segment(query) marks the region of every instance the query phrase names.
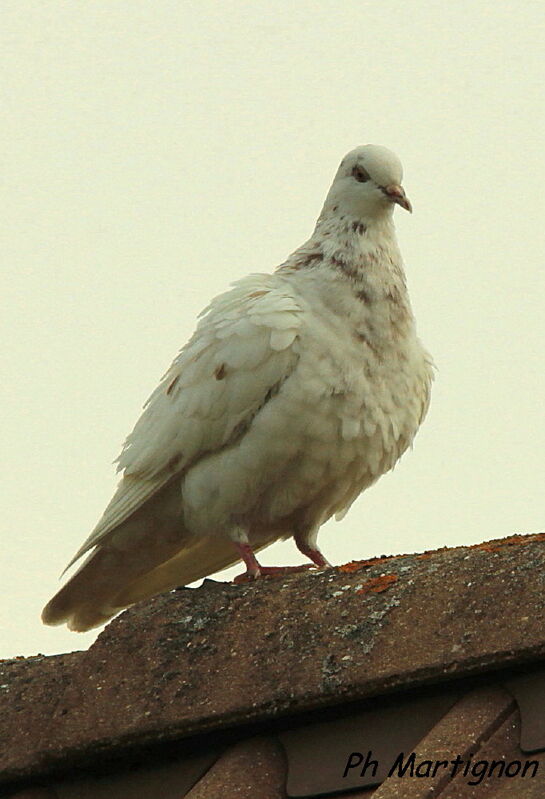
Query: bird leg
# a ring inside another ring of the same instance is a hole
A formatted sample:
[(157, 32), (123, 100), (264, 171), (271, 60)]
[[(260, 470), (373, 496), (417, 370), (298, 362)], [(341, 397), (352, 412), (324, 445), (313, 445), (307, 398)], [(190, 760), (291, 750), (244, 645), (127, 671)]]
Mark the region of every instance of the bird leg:
[(246, 566), (246, 570), (245, 574), (236, 577), (235, 582), (245, 578), (249, 581), (256, 579), (261, 575), (261, 567), (257, 560), (249, 543), (241, 542), (234, 542), (241, 558)]
[(235, 545), (242, 559), (246, 566), (246, 572), (233, 578), (235, 583), (241, 583), (253, 581), (262, 576), (284, 576), (288, 574), (300, 572), (312, 568), (312, 564), (305, 564), (297, 566), (282, 566), (278, 567), (264, 566), (260, 565), (255, 556), (249, 543), (245, 542), (235, 541)]
[(320, 551), (316, 544), (317, 529), (308, 534), (296, 533), (294, 537), (296, 545), (300, 552), (310, 559), (319, 568), (331, 567), (331, 565)]
[(296, 533), (294, 537), (296, 545), (300, 552), (311, 560), (313, 564), (304, 564), (297, 566), (269, 567), (260, 565), (256, 558), (245, 530), (239, 528), (234, 530), (231, 535), (233, 542), (246, 567), (246, 573), (237, 576), (234, 580), (235, 583), (248, 582), (255, 580), (261, 576), (279, 576), (304, 571), (315, 566), (319, 568), (331, 567), (329, 563), (317, 547), (316, 542), (318, 527), (311, 530), (306, 530), (302, 533)]

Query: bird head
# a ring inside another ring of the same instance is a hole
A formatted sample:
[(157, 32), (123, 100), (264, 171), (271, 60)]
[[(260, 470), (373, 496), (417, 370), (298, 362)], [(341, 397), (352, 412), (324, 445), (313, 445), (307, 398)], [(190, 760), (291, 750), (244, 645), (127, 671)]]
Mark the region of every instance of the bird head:
[(402, 187), (402, 165), (395, 153), (382, 146), (369, 144), (355, 148), (345, 156), (340, 165), (323, 207), (340, 214), (346, 214), (371, 221), (390, 214), (396, 204), (412, 213), (412, 206)]

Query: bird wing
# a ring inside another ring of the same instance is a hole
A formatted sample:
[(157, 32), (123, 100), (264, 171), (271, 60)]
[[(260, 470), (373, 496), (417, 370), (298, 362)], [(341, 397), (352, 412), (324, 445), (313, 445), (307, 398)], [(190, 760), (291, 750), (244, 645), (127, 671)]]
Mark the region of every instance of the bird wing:
[(96, 527), (74, 557), (67, 568), (103, 539), (152, 497), (175, 475), (179, 475), (205, 455), (230, 445), (242, 436), (256, 414), (294, 369), (298, 359), (296, 341), (301, 322), (302, 308), (287, 283), (272, 275), (254, 274), (236, 282), (230, 290), (214, 299), (203, 312), (195, 333), (179, 354), (144, 407), (144, 411), (125, 443), (117, 462), (123, 476), (113, 497)]

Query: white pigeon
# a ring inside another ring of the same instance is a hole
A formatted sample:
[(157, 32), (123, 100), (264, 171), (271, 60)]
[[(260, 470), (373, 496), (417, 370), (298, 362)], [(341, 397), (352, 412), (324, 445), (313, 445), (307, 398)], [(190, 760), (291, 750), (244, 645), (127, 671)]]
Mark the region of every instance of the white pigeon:
[(293, 536), (298, 549), (320, 568), (329, 565), (316, 544), (319, 527), (332, 516), (342, 517), (360, 493), (389, 470), (411, 443), (428, 407), (434, 365), (417, 337), (393, 223), (394, 205), (413, 210), (401, 185), (403, 169), (397, 156), (383, 146), (367, 145), (352, 150), (341, 162), (311, 238), (271, 274), (252, 274), (240, 280), (205, 309), (196, 330), (149, 399), (117, 462), (124, 476), (98, 524), (70, 563), (91, 552), (76, 573), (46, 606), (41, 617), (46, 624), (67, 623), (70, 630), (86, 631), (139, 600), (190, 583), (243, 559), (248, 580), (275, 571), (259, 565), (254, 553), (275, 541)]

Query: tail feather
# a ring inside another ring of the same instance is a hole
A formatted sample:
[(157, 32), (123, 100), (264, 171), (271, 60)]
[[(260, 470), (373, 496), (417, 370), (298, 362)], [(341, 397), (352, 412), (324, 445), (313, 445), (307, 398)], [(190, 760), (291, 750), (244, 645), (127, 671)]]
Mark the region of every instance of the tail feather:
[(186, 585), (230, 566), (237, 562), (239, 558), (232, 542), (224, 536), (200, 538), (190, 546), (180, 551), (170, 559), (135, 580), (124, 588), (117, 597), (124, 607), (154, 595), (177, 587)]
[[(156, 529), (153, 535), (154, 541), (140, 541), (134, 550), (117, 551), (104, 547), (97, 547), (67, 584), (56, 594), (43, 610), (42, 619), (45, 624), (56, 625), (66, 623), (71, 630), (81, 632), (91, 629), (104, 623), (118, 612), (137, 602), (177, 587), (183, 586), (235, 564), (239, 559), (233, 543), (227, 537), (219, 536), (191, 539), (181, 550), (179, 540), (174, 549), (158, 545), (159, 534)], [(256, 553), (270, 544), (278, 536), (272, 535), (253, 548)]]
[[(143, 542), (133, 551), (119, 551), (99, 546), (88, 558), (73, 577), (50, 601), (43, 610), (42, 621), (50, 626), (66, 623), (71, 630), (81, 632), (91, 629), (104, 623), (118, 612), (137, 602), (177, 587), (183, 586), (235, 564), (239, 559), (233, 543), (225, 536), (209, 537), (193, 539), (181, 550), (179, 542), (175, 551), (170, 551), (168, 557), (166, 548), (156, 546), (151, 553), (149, 543)], [(254, 547), (255, 553), (272, 542), (273, 538)], [(149, 566), (154, 562), (159, 563), (153, 569)]]
[[(168, 591), (183, 586), (236, 564), (240, 559), (231, 540), (223, 535), (196, 539), (188, 546), (178, 552), (170, 559), (128, 584), (116, 597), (123, 608), (162, 592)], [(252, 547), (255, 554), (279, 538), (277, 533), (271, 533), (267, 536), (262, 536), (259, 542)]]
[[(223, 534), (196, 538), (188, 533), (181, 520), (179, 487), (175, 482), (165, 487), (143, 506), (101, 540), (72, 577), (47, 604), (42, 613), (43, 623), (50, 625), (66, 624), (73, 631), (86, 631), (103, 623), (121, 610), (139, 601), (176, 587), (185, 585), (236, 563), (239, 558), (231, 540)], [(266, 531), (253, 544), (254, 551), (258, 551), (279, 537), (278, 531)]]
[(98, 546), (85, 561), (78, 571), (48, 603), (42, 613), (42, 621), (49, 625), (59, 625), (66, 622), (70, 630), (85, 631), (103, 623), (128, 604), (119, 600), (118, 596), (127, 584), (134, 582), (157, 564), (172, 557), (180, 548), (180, 540), (176, 543), (161, 541), (153, 542), (140, 540), (133, 549), (119, 550), (109, 546)]
[(128, 604), (119, 601), (118, 596), (125, 588), (193, 543), (192, 539), (184, 528), (179, 513), (179, 490), (174, 487), (167, 487), (131, 517), (109, 533), (95, 548), (72, 577), (47, 604), (42, 613), (42, 619), (45, 624), (56, 625), (67, 623), (69, 628), (76, 631), (84, 631), (101, 624)]

